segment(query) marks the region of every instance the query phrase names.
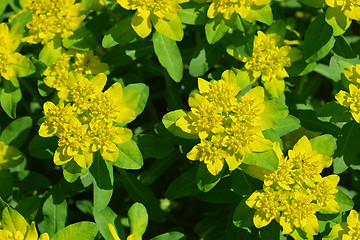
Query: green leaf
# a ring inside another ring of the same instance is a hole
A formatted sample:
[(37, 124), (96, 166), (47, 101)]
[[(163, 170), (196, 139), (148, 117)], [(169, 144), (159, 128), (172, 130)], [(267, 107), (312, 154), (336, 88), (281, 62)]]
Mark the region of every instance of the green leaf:
[(309, 6), (316, 8), (321, 8), (325, 6), (326, 6), (325, 0), (301, 0), (299, 1)]
[(231, 180), (229, 176), (222, 178), (222, 180), (208, 192), (203, 192), (200, 194), (196, 195), (196, 198), (200, 199), (202, 201), (216, 203), (238, 203), (241, 199), (241, 197), (235, 193), (232, 189)]
[(260, 115), (261, 119), (259, 123), (261, 126), (263, 130), (271, 128), (277, 124), (279, 120), (284, 118), (288, 115), (289, 111), (288, 110), (287, 105), (286, 105), (274, 100), (264, 101), (265, 109)]
[(57, 37), (56, 38), (46, 43), (42, 49), (39, 54), (39, 60), (48, 66), (48, 67), (54, 64), (54, 63), (62, 53), (63, 49), (61, 45), (61, 38)]
[(176, 41), (164, 36), (157, 32), (153, 33), (153, 39), (154, 49), (160, 63), (167, 71), (172, 79), (176, 82), (180, 82), (183, 76), (183, 63), (181, 55), (178, 47)]
[(279, 135), (277, 136), (281, 137), (291, 132), (300, 128), (300, 120), (294, 116), (292, 115), (288, 115), (284, 118), (279, 120), (276, 125), (271, 128)]
[(57, 137), (44, 138), (37, 135), (35, 135), (33, 139), (30, 142), (28, 148), (30, 155), (37, 158), (42, 159), (52, 159), (57, 147), (58, 139)]
[(344, 14), (342, 6), (338, 6), (334, 8), (332, 7), (328, 7), (325, 14), (325, 19), (328, 24), (333, 28), (333, 32), (334, 36), (338, 36), (344, 33), (351, 24), (352, 20), (347, 16)]
[(111, 67), (124, 66), (138, 59), (154, 52), (153, 45), (151, 42), (145, 42), (141, 41), (141, 42), (137, 41), (137, 42), (130, 43), (125, 45), (126, 46), (120, 46), (116, 47), (105, 54), (105, 55), (102, 59), (103, 62), (105, 62), (111, 66)]
[(3, 86), (0, 90), (0, 102), (1, 106), (6, 113), (10, 118), (16, 118), (16, 111), (17, 103), (21, 100), (22, 96), (18, 81), (15, 77), (10, 80), (4, 80), (3, 82)]
[(44, 218), (44, 229), (49, 235), (52, 240), (57, 239), (71, 239), (70, 235), (65, 238), (55, 238), (54, 234), (58, 235), (61, 231), (66, 225), (67, 215), (67, 204), (64, 193), (59, 184), (53, 187), (48, 197), (44, 202), (42, 210)]
[(352, 209), (353, 209), (354, 203), (349, 196), (344, 193), (344, 192), (339, 189), (338, 188), (338, 192), (334, 194), (335, 196), (335, 200), (338, 204), (339, 205), (339, 209), (338, 212), (343, 212), (348, 211)]
[(337, 147), (334, 153), (334, 173), (337, 174), (341, 173), (347, 169), (351, 164), (353, 164), (356, 158), (359, 151), (358, 144), (360, 141), (360, 132), (358, 124), (354, 120), (344, 125), (341, 131), (340, 135), (337, 140)]
[(273, 17), (272, 10), (269, 4), (267, 4), (260, 6), (252, 5), (250, 10), (245, 19), (246, 20), (250, 22), (253, 22), (258, 21), (264, 23), (269, 26), (271, 25), (273, 21)]
[(61, 230), (57, 232), (51, 240), (62, 240), (66, 239), (77, 240), (94, 240), (96, 236), (98, 231), (95, 223), (91, 222), (83, 221), (84, 222), (80, 222), (72, 224)]
[(13, 174), (14, 182), (14, 186), (19, 189), (21, 189), (21, 194), (25, 196), (29, 194), (32, 194), (36, 191), (42, 190), (50, 187), (51, 183), (48, 178), (43, 175), (33, 171), (23, 170), (25, 171), (14, 172)]
[(346, 108), (335, 101), (331, 101), (322, 106), (317, 112), (316, 114), (318, 119), (325, 122), (330, 122), (334, 123), (341, 122), (350, 122), (351, 120), (351, 115), (347, 108)]
[(133, 140), (129, 140), (128, 142), (121, 144), (118, 145), (119, 151), (119, 156), (116, 162), (112, 163), (114, 166), (125, 169), (140, 169), (143, 165), (143, 158), (140, 150), (136, 143)]
[(136, 240), (142, 240), (142, 237), (146, 230), (148, 223), (148, 214), (144, 205), (138, 202), (133, 204), (130, 208), (128, 212), (129, 223), (130, 227), (130, 234), (134, 234)]
[(213, 44), (221, 39), (230, 28), (230, 26), (226, 24), (226, 23), (222, 16), (220, 14), (215, 17), (216, 18), (211, 19), (206, 23), (205, 28), (206, 40), (207, 38), (208, 43)]
[(12, 176), (8, 170), (1, 170), (0, 173), (0, 196), (3, 201), (8, 202), (12, 199), (13, 191), (13, 180)]
[(338, 62), (338, 60), (337, 56), (332, 56), (330, 60), (329, 66), (330, 70), (330, 74), (329, 72), (331, 79), (335, 82), (337, 82), (342, 79), (341, 78), (342, 71)]
[(336, 54), (345, 58), (355, 58), (356, 56), (353, 51), (350, 45), (346, 40), (344, 36), (340, 35), (335, 37), (335, 44), (333, 49)]
[(74, 160), (69, 161), (71, 162), (66, 163), (66, 164), (63, 170), (63, 175), (66, 181), (70, 183), (72, 183), (76, 181), (86, 170), (78, 165)]
[(310, 140), (311, 145), (313, 150), (319, 153), (327, 156), (331, 156), (334, 150), (335, 146), (335, 139), (332, 135), (328, 134), (324, 134), (311, 139)]
[(170, 200), (172, 200), (187, 196), (193, 196), (198, 194), (201, 193), (197, 185), (196, 172), (197, 174), (197, 166), (195, 166), (184, 172), (179, 176), (172, 182), (170, 184), (166, 192), (166, 197)]
[[(23, 35), (27, 30), (26, 31), (26, 26), (32, 19), (32, 13), (28, 11), (27, 11), (18, 15), (11, 21), (10, 26), (12, 27), (16, 25), (16, 24), (20, 24), (19, 30), (22, 32), (19, 32)], [(12, 1), (8, 2), (11, 4)]]
[(159, 201), (158, 200), (150, 189), (141, 183), (133, 174), (127, 173), (127, 172), (123, 170), (119, 170), (121, 176), (121, 180), (123, 184), (123, 185), (131, 198), (132, 199), (137, 202), (143, 203), (148, 211), (148, 212), (150, 219), (160, 222), (164, 221), (164, 218), (161, 212), (160, 205)]
[(261, 239), (272, 240), (286, 240), (287, 238), (281, 232), (281, 226), (276, 221), (272, 221), (271, 223), (266, 226), (260, 229), (260, 233)]
[(165, 141), (162, 139), (154, 136), (150, 134), (142, 134), (138, 135), (134, 135), (134, 141), (136, 142), (139, 147), (141, 152), (144, 159), (149, 158), (163, 158), (169, 155), (174, 149), (173, 145), (167, 141)]
[(24, 199), (16, 206), (16, 210), (30, 223), (30, 222), (34, 221), (35, 218), (41, 205), (41, 201), (39, 197), (35, 196), (31, 196)]
[(92, 164), (89, 169), (89, 172), (93, 182), (94, 190), (94, 210), (102, 211), (109, 203), (113, 193), (113, 181), (114, 183), (113, 169), (112, 165), (107, 161), (103, 160), (99, 153), (94, 153), (94, 160)]
[(185, 240), (186, 238), (186, 237), (183, 233), (177, 232), (167, 232), (169, 233), (165, 233), (152, 238), (149, 240)]
[(216, 186), (216, 185), (221, 179), (223, 173), (221, 172), (215, 176), (208, 172), (206, 165), (202, 162), (199, 165), (196, 175), (197, 185), (199, 189), (203, 192), (207, 192), (211, 190), (212, 188)]
[(324, 14), (320, 14), (313, 22), (311, 22), (305, 34), (304, 45), (304, 55), (307, 63), (314, 62), (319, 60), (326, 56), (331, 50), (335, 43), (335, 39), (333, 36), (333, 31), (331, 27), (325, 22)]
[(254, 165), (267, 169), (274, 171), (277, 170), (278, 164), (278, 160), (277, 156), (273, 150), (272, 149), (264, 152), (254, 153), (252, 153), (248, 154), (244, 159), (243, 163), (247, 164), (248, 165)]
[(197, 139), (199, 138), (197, 134), (190, 134), (183, 131), (182, 130), (182, 129), (175, 124), (178, 119), (182, 117), (187, 115), (187, 114), (184, 110), (180, 109), (178, 110), (177, 110), (169, 112), (163, 116), (162, 121), (162, 122), (167, 130), (174, 134), (176, 136), (189, 139)]
[(177, 15), (178, 14), (169, 14), (164, 18), (155, 17), (151, 19), (151, 20), (156, 31), (157, 32), (164, 36), (168, 37), (170, 39), (177, 41), (181, 41), (183, 38), (184, 33), (181, 21)]
[(97, 42), (96, 38), (95, 37), (92, 32), (88, 30), (85, 26), (80, 26), (79, 28), (75, 30), (73, 35), (66, 39), (63, 39), (62, 42), (63, 46), (68, 49), (71, 48), (78, 50), (88, 51), (96, 48)]
[(206, 14), (207, 10), (207, 5), (199, 3), (193, 2), (186, 2), (181, 5), (181, 10), (178, 14), (178, 15), (180, 19), (183, 24), (194, 25), (205, 25), (208, 20), (208, 18)]
[(253, 218), (255, 211), (255, 209), (253, 209), (246, 205), (245, 200), (246, 202), (247, 198), (244, 198), (238, 205), (235, 210), (233, 217), (233, 224), (237, 227), (250, 227), (254, 225), (253, 222)]
[(105, 48), (109, 48), (117, 45), (123, 43), (127, 43), (133, 41), (137, 36), (136, 32), (133, 29), (131, 25), (131, 20), (132, 16), (129, 16), (125, 18), (116, 23), (106, 32), (102, 41), (102, 46)]
[(224, 50), (222, 46), (219, 44), (215, 44), (211, 45), (204, 41), (204, 42), (199, 45), (196, 49), (190, 62), (189, 68), (189, 72), (191, 76), (195, 77), (202, 76), (212, 67), (223, 57)]
[(0, 2), (0, 15), (3, 14), (3, 13), (5, 10), (8, 4), (8, 1), (10, 0), (4, 0)]
[(15, 120), (10, 123), (2, 132), (0, 136), (0, 141), (3, 141), (5, 144), (14, 146), (15, 147), (20, 148), (27, 139), (29, 133), (32, 126), (32, 121), (31, 117), (25, 116), (27, 117), (22, 117)]
[(17, 233), (16, 232), (18, 231), (24, 235), (25, 235), (29, 226), (29, 224), (28, 224), (23, 216), (15, 210), (9, 207), (7, 207), (3, 210), (2, 215), (2, 228), (3, 228), (11, 232)]
[(291, 63), (291, 66), (286, 68), (286, 70), (290, 77), (291, 76), (302, 76), (307, 74), (313, 71), (317, 65), (317, 63), (315, 62), (307, 63), (303, 57), (302, 59), (293, 63)]
[(94, 210), (93, 214), (97, 226), (102, 236), (106, 239), (114, 240), (109, 229), (108, 224), (111, 224), (116, 228), (118, 236), (122, 239), (126, 239), (124, 227), (121, 224), (120, 218), (108, 207), (107, 207), (102, 210), (103, 211), (98, 211)]
[(252, 194), (255, 190), (262, 189), (262, 181), (259, 180), (255, 178), (249, 176), (239, 169), (236, 169), (230, 173), (230, 175), (232, 183), (232, 187), (235, 193), (236, 193), (241, 196), (244, 196)]
[(124, 86), (123, 93), (124, 95), (123, 100), (126, 105), (132, 109), (134, 109), (136, 116), (140, 115), (143, 111), (146, 105), (149, 95), (149, 87), (142, 83), (137, 83), (135, 84), (130, 84), (125, 87)]

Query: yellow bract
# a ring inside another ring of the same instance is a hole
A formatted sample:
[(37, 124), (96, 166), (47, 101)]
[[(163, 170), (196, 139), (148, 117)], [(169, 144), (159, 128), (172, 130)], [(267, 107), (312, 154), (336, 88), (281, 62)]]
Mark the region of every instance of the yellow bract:
[(187, 0), (117, 0), (118, 3), (124, 8), (128, 10), (137, 10), (131, 21), (132, 26), (135, 31), (140, 37), (145, 38), (150, 34), (152, 29), (152, 24), (154, 27), (159, 33), (177, 41), (181, 41), (183, 37), (183, 33), (182, 24), (177, 14), (182, 10), (179, 3), (189, 1)]
[(255, 226), (259, 228), (268, 225), (274, 218), (283, 228), (283, 234), (291, 234), (295, 229), (300, 229), (306, 233), (312, 235), (318, 234), (319, 225), (315, 214), (321, 209), (327, 211), (338, 211), (339, 206), (335, 199), (336, 187), (340, 179), (337, 175), (332, 175), (324, 177), (320, 175), (323, 169), (329, 167), (332, 163), (332, 159), (313, 150), (310, 142), (304, 135), (295, 145), (293, 149), (288, 151), (288, 157), (284, 157), (278, 143), (274, 143), (274, 149), (279, 159), (278, 170), (265, 174), (263, 190), (255, 192), (246, 200), (246, 204), (250, 207), (256, 209), (256, 211), (253, 219)]
[(264, 100), (265, 102), (263, 87), (255, 87), (238, 99), (236, 97), (241, 90), (237, 85), (236, 77), (233, 71), (228, 70), (223, 73), (220, 81), (207, 82), (206, 80), (199, 78), (198, 83), (200, 94), (191, 94), (189, 98), (189, 105), (191, 109), (187, 115), (177, 120), (176, 125), (180, 127), (183, 131), (192, 134), (198, 134), (200, 141), (186, 156), (191, 160), (196, 160), (203, 161), (211, 174), (216, 175), (221, 171), (225, 161), (228, 165), (231, 172), (240, 165), (247, 154), (254, 152), (262, 152), (272, 148), (272, 142), (264, 137), (262, 133), (263, 128), (260, 126), (261, 114), (265, 109)]
[(348, 108), (350, 108), (350, 111), (355, 121), (359, 123), (360, 121), (360, 89), (356, 86), (350, 83), (349, 88), (349, 93), (341, 90), (340, 92), (336, 94), (335, 99), (342, 105)]
[(255, 11), (265, 7), (263, 6), (269, 4), (271, 0), (213, 0), (207, 12), (207, 16), (210, 18), (215, 18), (218, 14), (222, 14), (223, 18), (227, 19), (228, 20), (231, 18), (234, 13), (239, 14), (241, 18), (248, 20), (249, 22), (253, 22), (254, 21), (253, 16)]
[(268, 34), (258, 31), (256, 35), (254, 40), (253, 53), (251, 58), (247, 58), (240, 55), (233, 49), (227, 49), (228, 53), (239, 60), (245, 62), (245, 69), (251, 74), (254, 79), (261, 77), (263, 83), (266, 90), (274, 97), (279, 97), (283, 92), (285, 88), (284, 78), (289, 76), (287, 72), (286, 73), (285, 67), (290, 67), (292, 60), (290, 56), (291, 47), (287, 45), (281, 47), (280, 36), (273, 33)]
[(75, 72), (70, 72), (69, 79), (67, 84), (58, 95), (62, 102), (57, 106), (50, 102), (46, 102), (44, 105), (45, 116), (39, 130), (39, 135), (43, 137), (50, 137), (55, 135), (59, 138), (58, 147), (54, 155), (54, 164), (61, 165), (73, 160), (82, 168), (88, 168), (91, 164), (93, 160), (93, 152), (99, 151), (104, 159), (115, 162), (117, 160), (119, 152), (117, 145), (128, 141), (132, 138), (132, 131), (129, 129), (115, 126), (116, 123), (124, 123), (135, 118), (134, 109), (130, 108), (123, 100), (123, 90), (121, 84), (115, 83), (104, 92), (102, 92), (107, 80), (106, 75), (101, 73), (90, 80)]
[(351, 210), (347, 218), (347, 222), (341, 223), (334, 226), (333, 226), (332, 230), (327, 237), (323, 238), (326, 240), (343, 240), (341, 239), (348, 240), (355, 240), (360, 239), (360, 224), (359, 217), (358, 213), (354, 210)]
[(16, 211), (8, 207), (3, 210), (2, 217), (3, 228), (0, 231), (0, 239), (3, 240), (50, 240), (48, 233), (44, 233), (39, 236), (35, 226), (35, 222), (32, 222), (30, 226), (26, 221), (23, 216)]
[(326, 4), (331, 7), (334, 8), (338, 8), (343, 12), (346, 17), (359, 21), (360, 19), (360, 2), (357, 0), (325, 0)]
[(83, 5), (79, 3), (75, 3), (75, 0), (54, 0), (50, 1), (46, 0), (27, 0), (24, 5), (25, 5), (23, 11), (28, 11), (32, 13), (32, 20), (26, 25), (29, 30), (29, 35), (22, 40), (33, 44), (40, 43), (44, 44), (53, 39), (58, 35), (62, 38), (67, 38), (73, 35), (73, 31), (80, 26), (82, 22), (86, 17), (79, 12), (83, 7)]
[(33, 65), (28, 58), (16, 52), (17, 49), (20, 43), (21, 35), (17, 31), (19, 27), (15, 25), (10, 31), (8, 27), (5, 23), (1, 23), (0, 26), (0, 76), (8, 80), (9, 80), (13, 77), (23, 77), (29, 75), (21, 68), (25, 68), (28, 66)]

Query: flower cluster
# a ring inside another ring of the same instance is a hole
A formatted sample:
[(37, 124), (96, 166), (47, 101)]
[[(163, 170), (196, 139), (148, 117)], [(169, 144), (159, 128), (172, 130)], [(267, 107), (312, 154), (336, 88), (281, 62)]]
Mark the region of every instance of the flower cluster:
[(256, 35), (254, 40), (253, 53), (251, 58), (249, 58), (242, 56), (235, 51), (228, 51), (231, 55), (241, 61), (245, 62), (245, 68), (251, 75), (255, 79), (260, 77), (263, 83), (266, 90), (274, 97), (279, 97), (283, 92), (285, 88), (284, 78), (289, 76), (287, 72), (286, 73), (285, 67), (290, 67), (292, 60), (290, 56), (291, 47), (287, 45), (279, 46), (281, 44), (280, 40), (280, 36), (274, 33), (268, 34), (258, 31)]
[(3, 210), (2, 215), (2, 226), (0, 223), (0, 239), (9, 240), (50, 240), (48, 233), (44, 233), (39, 236), (35, 226), (35, 222), (32, 222), (30, 226), (22, 215), (16, 211), (8, 207)]
[(335, 99), (342, 105), (350, 109), (350, 111), (355, 121), (359, 123), (360, 121), (360, 87), (359, 89), (360, 83), (360, 64), (357, 64), (359, 65), (349, 67), (344, 70), (344, 74), (347, 79), (347, 80), (351, 82), (349, 86), (349, 92), (344, 91), (342, 90), (338, 93), (336, 94)]
[(222, 13), (223, 18), (228, 20), (235, 14), (239, 14), (241, 18), (251, 22), (255, 21), (254, 12), (264, 8), (268, 8), (267, 10), (271, 10), (268, 5), (272, 0), (259, 0), (261, 1), (255, 0), (213, 0), (207, 12), (207, 16), (210, 18), (213, 18)]
[(360, 224), (359, 217), (358, 213), (354, 210), (351, 210), (347, 218), (347, 222), (345, 222), (335, 225), (332, 229), (328, 236), (325, 237), (324, 240), (340, 240), (344, 239), (349, 240), (355, 240), (360, 239)]
[(69, 75), (71, 71), (75, 71), (81, 74), (89, 74), (96, 75), (102, 72), (108, 71), (108, 66), (106, 63), (102, 63), (97, 56), (94, 55), (93, 51), (77, 51), (72, 49), (67, 51), (63, 50), (61, 54), (58, 58), (54, 63), (54, 64), (47, 68), (43, 74), (45, 75), (44, 82), (46, 85), (59, 91), (61, 91), (67, 87), (68, 83)]
[(83, 5), (79, 3), (75, 3), (75, 0), (54, 0), (50, 1), (46, 0), (26, 0), (24, 6), (23, 12), (27, 11), (32, 13), (32, 20), (26, 25), (29, 30), (29, 36), (22, 38), (23, 41), (33, 44), (40, 43), (44, 44), (58, 36), (62, 38), (67, 38), (73, 35), (73, 31), (80, 26), (86, 15), (81, 14), (80, 12), (83, 7)]
[(208, 170), (211, 174), (216, 175), (221, 171), (225, 161), (228, 165), (231, 172), (240, 165), (247, 154), (254, 152), (263, 152), (272, 148), (272, 142), (264, 137), (262, 133), (263, 128), (260, 124), (261, 116), (265, 109), (264, 100), (264, 91), (262, 87), (256, 87), (252, 89), (238, 99), (236, 97), (239, 93), (241, 89), (237, 85), (236, 77), (233, 71), (227, 70), (222, 75), (221, 79), (218, 81), (209, 82), (203, 79), (199, 78), (198, 83), (200, 94), (192, 93), (189, 98), (189, 105), (191, 109), (187, 115), (177, 120), (176, 125), (180, 127), (183, 131), (192, 134), (197, 134), (200, 139), (200, 143), (195, 146), (186, 156), (191, 160), (198, 160), (203, 161), (206, 165)]
[(17, 52), (16, 51), (20, 44), (21, 34), (18, 33), (18, 25), (13, 26), (10, 31), (6, 23), (1, 23), (0, 26), (0, 76), (8, 80), (9, 80), (13, 77), (24, 77), (32, 73), (33, 71), (29, 72), (28, 70), (26, 71), (22, 70), (27, 68), (31, 69), (35, 69), (33, 65), (30, 60), (26, 57)]
[(114, 162), (117, 160), (119, 152), (117, 145), (129, 141), (132, 136), (132, 131), (127, 128), (117, 126), (116, 123), (125, 123), (135, 118), (134, 109), (129, 107), (124, 101), (123, 89), (120, 83), (115, 83), (104, 92), (102, 90), (106, 84), (107, 78), (105, 74), (101, 73), (89, 80), (81, 74), (74, 72), (70, 72), (67, 87), (58, 93), (61, 101), (58, 107), (51, 102), (46, 102), (44, 105), (45, 116), (39, 130), (39, 135), (43, 137), (50, 137), (55, 136), (59, 137), (58, 146), (54, 155), (54, 164), (61, 165), (73, 160), (82, 168), (88, 168), (91, 164), (93, 160), (93, 153), (99, 151), (104, 159)]
[(246, 200), (246, 204), (250, 207), (256, 209), (253, 220), (255, 227), (260, 228), (266, 226), (274, 219), (283, 227), (283, 234), (287, 234), (291, 233), (295, 230), (300, 229), (310, 235), (315, 235), (318, 233), (319, 225), (315, 215), (319, 210), (332, 211), (337, 211), (339, 207), (334, 195), (338, 191), (336, 188), (340, 178), (336, 175), (330, 175), (323, 178), (320, 174), (323, 169), (329, 167), (332, 163), (332, 158), (325, 155), (321, 154), (314, 150), (308, 138), (304, 136), (295, 144), (293, 150), (288, 150), (288, 157), (284, 157), (281, 151), (279, 144), (275, 143), (274, 148), (279, 160), (278, 169), (269, 173), (265, 174), (264, 179), (263, 191), (256, 191)]
[(181, 11), (182, 7), (178, 4), (189, 0), (117, 0), (118, 3), (124, 8), (128, 10), (137, 10), (134, 16), (132, 17), (131, 24), (134, 30), (140, 37), (144, 38), (148, 36), (151, 32), (153, 24), (156, 30), (162, 34), (174, 40), (181, 41), (184, 35), (181, 22), (177, 14)]

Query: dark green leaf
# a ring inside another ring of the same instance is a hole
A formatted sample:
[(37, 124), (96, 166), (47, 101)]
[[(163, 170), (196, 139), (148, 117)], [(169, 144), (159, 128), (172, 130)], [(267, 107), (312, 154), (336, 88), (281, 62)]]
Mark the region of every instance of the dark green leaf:
[(246, 202), (247, 198), (244, 198), (238, 205), (235, 210), (233, 217), (233, 222), (236, 227), (249, 227), (253, 226), (253, 218), (255, 211), (255, 209), (253, 209), (246, 205), (245, 200)]
[(201, 193), (201, 192), (197, 186), (197, 182), (196, 175), (198, 166), (194, 166), (187, 171), (183, 173), (179, 176), (172, 182), (170, 184), (166, 192), (166, 197), (170, 200), (172, 200), (187, 196), (193, 196), (198, 194)]
[(239, 169), (235, 169), (235, 170), (231, 172), (231, 176), (232, 186), (234, 192), (241, 196), (244, 196), (252, 194), (255, 190), (262, 189), (262, 181), (259, 180), (252, 177), (251, 177)]
[(35, 136), (30, 142), (28, 148), (30, 155), (37, 158), (42, 159), (52, 159), (57, 147), (58, 139), (57, 137), (44, 138), (37, 135), (35, 135)]
[(1, 170), (0, 173), (0, 197), (3, 201), (8, 202), (12, 199), (13, 191), (13, 180), (12, 176), (9, 172), (8, 170)]
[(117, 45), (121, 43), (126, 43), (130, 42), (135, 39), (137, 35), (135, 31), (133, 29), (131, 25), (131, 20), (132, 16), (129, 16), (125, 18), (114, 24), (106, 33), (102, 41), (102, 46), (105, 48), (109, 48)]
[(85, 26), (82, 26), (75, 30), (73, 35), (66, 39), (63, 39), (62, 42), (64, 47), (70, 49), (68, 48), (72, 48), (78, 50), (88, 51), (94, 49), (95, 49), (96, 45), (97, 45), (97, 41), (95, 37), (92, 32), (88, 30)]
[(213, 44), (221, 39), (230, 28), (225, 21), (221, 15), (220, 14), (215, 17), (216, 18), (211, 19), (206, 23), (205, 28), (206, 40), (207, 38), (208, 43)]
[(41, 201), (39, 197), (35, 196), (31, 196), (24, 199), (16, 206), (16, 210), (30, 223), (30, 222), (34, 221), (35, 218), (41, 205)]
[(0, 141), (6, 142), (5, 143), (5, 144), (14, 146), (15, 147), (20, 148), (22, 145), (26, 140), (29, 134), (30, 130), (32, 126), (32, 121), (31, 117), (21, 117), (11, 122), (2, 132), (0, 136)]
[(205, 164), (202, 162), (201, 164), (200, 162), (196, 175), (197, 185), (199, 189), (203, 192), (207, 192), (211, 190), (212, 188), (216, 186), (216, 184), (220, 181), (224, 170), (223, 170), (218, 174), (215, 176), (210, 173), (209, 172)]
[(22, 96), (18, 81), (15, 77), (10, 80), (3, 80), (3, 85), (0, 89), (0, 102), (1, 106), (8, 116), (12, 118), (16, 118), (16, 111), (17, 103), (21, 100)]
[(139, 134), (141, 135), (136, 135), (134, 136), (134, 140), (137, 144), (139, 147), (141, 152), (144, 159), (149, 158), (163, 158), (169, 155), (174, 149), (173, 145), (170, 143), (160, 138), (154, 136), (150, 134)]

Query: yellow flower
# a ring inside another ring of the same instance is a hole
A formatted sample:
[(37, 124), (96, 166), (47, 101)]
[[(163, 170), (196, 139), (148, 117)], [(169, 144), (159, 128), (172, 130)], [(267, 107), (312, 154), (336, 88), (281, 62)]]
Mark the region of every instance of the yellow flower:
[(289, 203), (285, 205), (287, 207), (283, 211), (280, 217), (279, 222), (283, 229), (282, 234), (288, 234), (293, 232), (295, 228), (299, 228), (305, 232), (311, 235), (315, 235), (318, 233), (319, 225), (315, 213), (320, 210), (320, 206), (313, 202), (314, 197), (310, 194), (303, 190), (293, 191), (293, 197)]
[(177, 14), (181, 11), (180, 3), (189, 1), (187, 0), (117, 0), (118, 3), (124, 8), (128, 10), (137, 10), (133, 17), (132, 16), (131, 24), (133, 28), (138, 35), (143, 38), (147, 37), (151, 32), (153, 24), (156, 30), (160, 33), (172, 39), (177, 41), (181, 41), (184, 35), (181, 22)]
[(351, 83), (349, 86), (349, 93), (341, 90), (340, 92), (335, 95), (335, 99), (342, 105), (350, 109), (350, 111), (355, 121), (359, 123), (360, 121), (360, 89)]
[(283, 210), (287, 203), (287, 198), (289, 197), (286, 192), (273, 191), (269, 188), (264, 188), (264, 191), (256, 191), (246, 200), (246, 204), (250, 207), (256, 209), (253, 220), (255, 227), (261, 228), (267, 225), (274, 219), (279, 220), (280, 216), (280, 211)]
[(46, 85), (59, 91), (65, 90), (69, 84), (69, 75), (71, 71), (75, 71), (81, 74), (89, 74), (96, 75), (108, 71), (108, 65), (100, 61), (98, 57), (94, 55), (93, 51), (80, 51), (72, 50), (66, 51), (62, 48), (62, 53), (53, 64), (46, 69), (43, 74), (45, 75), (44, 82)]
[(240, 15), (240, 17), (250, 22), (257, 20), (254, 18), (255, 12), (261, 9), (269, 7), (268, 4), (272, 1), (270, 0), (213, 0), (207, 12), (207, 16), (210, 18), (215, 18), (218, 14), (222, 14), (223, 18), (229, 20), (233, 15), (235, 13)]
[(26, 25), (29, 30), (29, 35), (21, 40), (34, 44), (40, 43), (44, 44), (58, 36), (62, 38), (67, 38), (73, 35), (73, 31), (80, 26), (85, 17), (85, 15), (80, 14), (80, 11), (83, 7), (83, 5), (79, 3), (75, 3), (75, 0), (55, 0), (51, 1), (43, 0), (25, 0), (25, 6), (23, 11), (28, 11), (32, 13), (32, 20)]
[(256, 152), (263, 152), (271, 149), (273, 143), (264, 137), (262, 133), (263, 129), (260, 124), (261, 119), (260, 115), (265, 109), (264, 101), (265, 99), (263, 87), (256, 87), (252, 89), (238, 99), (236, 97), (241, 89), (237, 85), (236, 77), (233, 71), (228, 70), (223, 73), (219, 81), (208, 82), (200, 78), (198, 80), (199, 90), (200, 94), (191, 93), (189, 99), (190, 112), (185, 116), (178, 119), (176, 125), (185, 132), (198, 135), (202, 141), (190, 151), (187, 156), (191, 160), (195, 160), (204, 161), (210, 173), (216, 175), (221, 171), (225, 161), (229, 167), (231, 172), (238, 167), (249, 153)]
[(318, 233), (319, 225), (315, 214), (321, 209), (327, 211), (337, 211), (339, 206), (335, 199), (336, 187), (340, 178), (336, 175), (332, 175), (322, 178), (320, 174), (323, 168), (331, 166), (332, 159), (313, 150), (310, 141), (304, 136), (295, 144), (293, 150), (288, 150), (288, 157), (284, 157), (280, 148), (280, 144), (275, 143), (273, 149), (279, 159), (278, 170), (264, 173), (264, 180), (263, 191), (258, 191), (252, 194), (246, 202), (249, 207), (256, 209), (256, 211), (253, 219), (255, 226), (259, 228), (268, 225), (274, 218), (283, 227), (283, 234), (290, 234), (299, 229), (310, 235), (315, 235)]
[(21, 35), (18, 32), (18, 25), (14, 25), (10, 31), (6, 23), (1, 23), (0, 26), (0, 76), (8, 80), (14, 77), (24, 77), (29, 75), (35, 71), (35, 69), (31, 61), (26, 57), (17, 52), (16, 51), (20, 44)]
[(0, 170), (7, 169), (13, 167), (14, 167), (22, 162), (23, 158), (23, 156), (21, 152), (16, 148), (12, 146), (6, 145), (4, 142), (0, 141)]
[(310, 142), (305, 135), (294, 145), (293, 150), (288, 150), (289, 161), (291, 161), (293, 165), (291, 172), (294, 180), (298, 182), (299, 185), (305, 184), (311, 186), (313, 180), (318, 181), (322, 180), (320, 174), (324, 168), (330, 167), (332, 163), (332, 158), (324, 155), (320, 154), (313, 150)]
[(124, 101), (124, 94), (121, 84), (115, 83), (104, 92), (102, 92), (107, 80), (106, 75), (101, 73), (89, 80), (81, 74), (72, 71), (69, 75), (68, 83), (59, 94), (62, 103), (57, 106), (50, 102), (46, 102), (44, 105), (45, 116), (42, 121), (39, 131), (39, 135), (43, 137), (50, 137), (56, 135), (59, 139), (57, 148), (54, 155), (54, 164), (61, 165), (73, 160), (82, 168), (87, 168), (93, 163), (93, 153), (99, 151), (104, 159), (115, 162), (118, 158), (119, 152), (117, 145), (129, 141), (132, 136), (132, 131), (126, 128), (115, 126), (114, 124), (121, 123), (125, 123), (135, 118), (135, 114), (134, 109), (130, 108)]
[(355, 240), (360, 239), (360, 224), (359, 217), (358, 213), (354, 210), (351, 210), (347, 218), (347, 222), (344, 222), (336, 225), (331, 229), (333, 230), (329, 233), (330, 234), (323, 239), (327, 240)]
[(3, 228), (0, 231), (0, 239), (3, 240), (50, 240), (48, 233), (44, 233), (39, 236), (35, 226), (35, 222), (32, 222), (30, 226), (26, 221), (23, 216), (16, 211), (8, 207), (3, 210), (2, 217)]
[(344, 69), (344, 74), (348, 81), (355, 83), (360, 84), (360, 64), (355, 65), (357, 66), (350, 66)]
[(280, 36), (274, 33), (268, 34), (258, 31), (256, 35), (254, 40), (253, 53), (251, 58), (247, 58), (242, 56), (232, 49), (228, 49), (228, 53), (239, 60), (245, 62), (245, 69), (251, 74), (254, 79), (261, 77), (263, 83), (266, 90), (274, 97), (279, 97), (283, 92), (285, 88), (284, 78), (289, 76), (287, 72), (286, 73), (285, 67), (290, 67), (292, 60), (290, 56), (291, 47), (287, 45), (281, 46)]

